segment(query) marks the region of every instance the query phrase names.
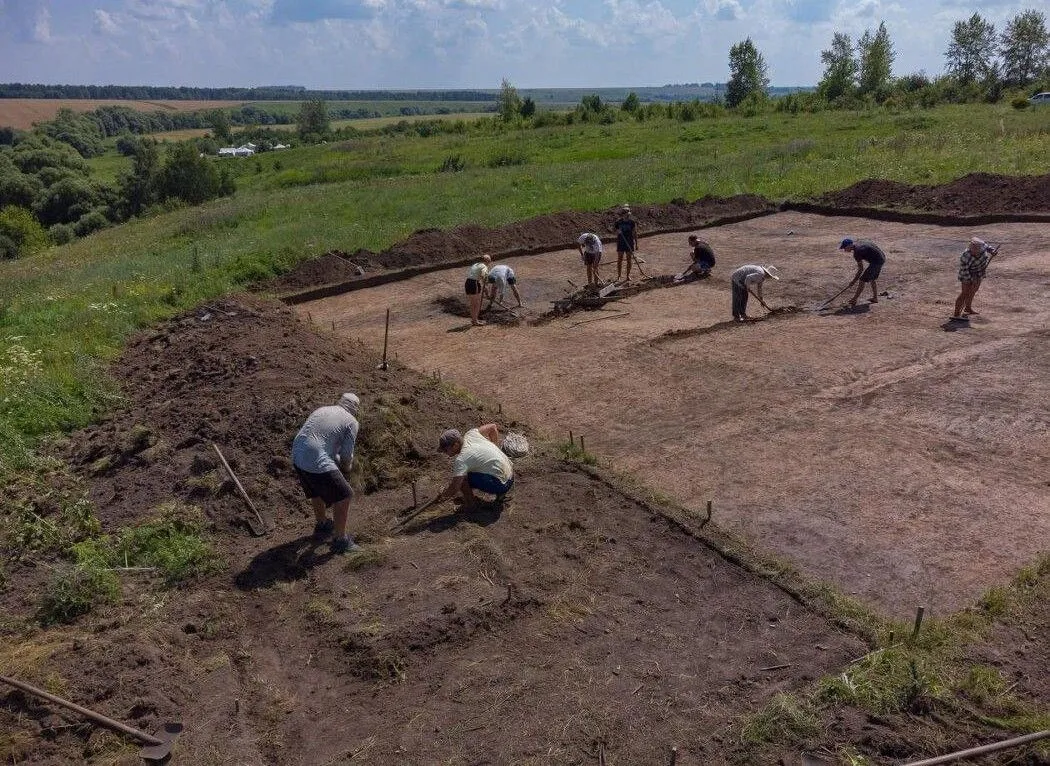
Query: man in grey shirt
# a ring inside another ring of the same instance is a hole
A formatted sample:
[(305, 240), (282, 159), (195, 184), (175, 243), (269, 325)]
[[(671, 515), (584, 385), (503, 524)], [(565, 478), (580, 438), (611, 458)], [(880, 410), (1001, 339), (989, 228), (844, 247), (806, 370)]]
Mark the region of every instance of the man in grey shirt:
[[(333, 533), (331, 548), (334, 553), (344, 553), (360, 549), (347, 534), (348, 511), (353, 492), (346, 477), (350, 473), (359, 426), (356, 416), (360, 405), (360, 399), (353, 393), (344, 393), (337, 404), (319, 408), (310, 415), (295, 437), (292, 447), (292, 462), (301, 485), (314, 510), (315, 520), (314, 536), (323, 539)], [(327, 518), (327, 510), (332, 507), (332, 519)]]

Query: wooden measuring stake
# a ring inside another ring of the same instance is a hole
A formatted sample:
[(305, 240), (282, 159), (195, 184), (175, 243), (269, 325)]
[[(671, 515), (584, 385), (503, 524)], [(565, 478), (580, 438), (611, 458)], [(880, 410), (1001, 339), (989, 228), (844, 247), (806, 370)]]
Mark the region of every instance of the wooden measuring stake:
[(580, 450), (585, 453), (586, 451), (583, 435), (581, 433), (580, 438)]
[(381, 367), (382, 371), (387, 369), (387, 356), (389, 332), (390, 312), (389, 306), (386, 310), (383, 351)]
[(912, 636), (914, 640), (919, 634), (925, 611), (923, 606), (919, 606), (917, 609)]

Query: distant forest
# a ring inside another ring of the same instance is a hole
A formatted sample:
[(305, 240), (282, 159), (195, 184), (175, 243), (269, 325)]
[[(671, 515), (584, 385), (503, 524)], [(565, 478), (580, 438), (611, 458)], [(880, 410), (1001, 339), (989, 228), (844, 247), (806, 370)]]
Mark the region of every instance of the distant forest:
[(228, 87), (222, 88), (176, 87), (120, 85), (58, 85), (15, 83), (0, 84), (0, 98), (123, 100), (177, 100), (264, 101), (284, 100), (291, 101), (320, 100), (333, 101), (387, 100), (396, 101), (496, 101), (499, 90), (426, 90), (404, 91), (310, 90), (300, 86), (270, 86), (247, 88)]
[[(216, 88), (96, 85), (57, 85), (8, 83), (0, 85), (0, 98), (123, 100), (278, 101), (404, 101), (497, 102), (500, 94), (500, 89), (450, 90), (414, 90), (396, 91), (374, 90), (311, 90), (301, 86), (271, 86), (248, 88)], [(518, 88), (521, 97), (531, 97), (537, 104), (559, 106), (577, 104), (585, 95), (597, 95), (604, 101), (622, 102), (632, 91), (642, 103), (660, 102), (711, 101), (724, 97), (726, 87), (724, 83), (706, 82), (630, 87), (578, 88)], [(775, 97), (798, 91), (810, 91), (811, 87), (774, 87), (767, 87), (768, 94)]]

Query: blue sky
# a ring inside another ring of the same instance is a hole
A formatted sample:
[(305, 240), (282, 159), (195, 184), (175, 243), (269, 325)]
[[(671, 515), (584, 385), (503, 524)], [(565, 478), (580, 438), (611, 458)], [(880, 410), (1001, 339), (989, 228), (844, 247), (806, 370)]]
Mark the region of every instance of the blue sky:
[(814, 84), (822, 72), (818, 54), (840, 30), (855, 38), (884, 20), (897, 50), (896, 75), (919, 71), (940, 74), (952, 24), (976, 11), (1002, 29), (1006, 21), (1026, 8), (1041, 8), (1046, 0), (982, 0), (970, 3), (959, 0), (397, 0), (0, 0), (0, 81), (91, 84), (143, 84), (204, 86), (293, 84), (316, 88), (496, 88), (504, 77), (519, 87), (565, 86), (582, 87), (659, 85), (672, 82), (726, 81), (729, 46), (750, 36), (766, 59), (774, 85)]

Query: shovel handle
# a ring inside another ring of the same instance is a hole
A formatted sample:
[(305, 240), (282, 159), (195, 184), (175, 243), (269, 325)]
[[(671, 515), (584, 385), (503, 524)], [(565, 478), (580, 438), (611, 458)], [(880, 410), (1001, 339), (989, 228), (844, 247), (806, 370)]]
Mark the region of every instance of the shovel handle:
[(261, 526), (265, 529), (266, 525), (259, 512), (245, 490), (236, 474), (233, 471), (217, 444), (213, 442), (212, 446), (227, 473), (233, 481), (238, 491), (248, 506), (257, 518)]
[(34, 696), (44, 699), (73, 711), (88, 719), (106, 727), (126, 734), (147, 745), (163, 745), (164, 741), (118, 721), (64, 699), (24, 682), (0, 675), (0, 681)]

